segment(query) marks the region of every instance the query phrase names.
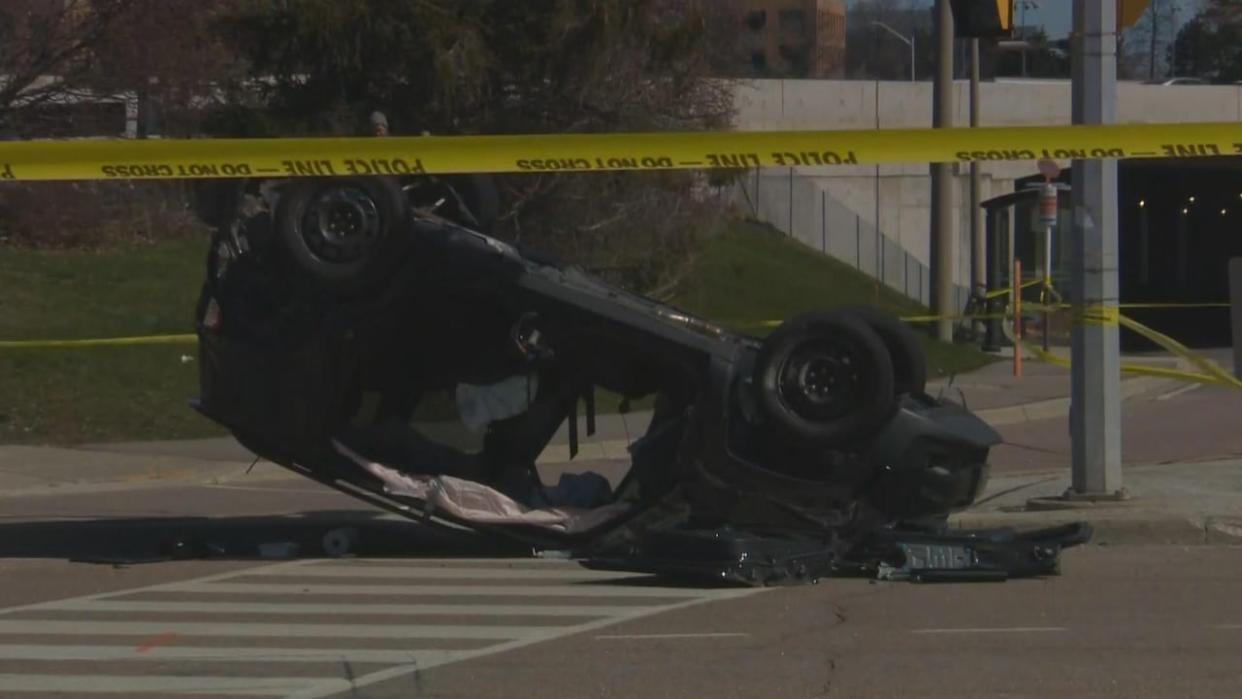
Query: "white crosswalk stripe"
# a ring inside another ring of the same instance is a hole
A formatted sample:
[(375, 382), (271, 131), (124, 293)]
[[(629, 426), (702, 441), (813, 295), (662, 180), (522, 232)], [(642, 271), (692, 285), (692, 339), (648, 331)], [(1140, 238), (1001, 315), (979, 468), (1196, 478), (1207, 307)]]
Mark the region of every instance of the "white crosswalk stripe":
[[(186, 581), (0, 610), (0, 697), (8, 694), (217, 695), (328, 697), (437, 666), (501, 652), (687, 606), (753, 594), (755, 590), (663, 587), (633, 574), (586, 570), (568, 561), (456, 560), (339, 560), (287, 562)], [(363, 667), (359, 673), (341, 671), (349, 663)]]

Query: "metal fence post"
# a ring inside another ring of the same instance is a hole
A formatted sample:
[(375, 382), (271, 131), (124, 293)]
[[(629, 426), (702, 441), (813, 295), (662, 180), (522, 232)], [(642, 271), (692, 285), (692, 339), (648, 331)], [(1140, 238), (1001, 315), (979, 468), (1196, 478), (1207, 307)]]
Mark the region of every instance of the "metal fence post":
[(1232, 332), (1232, 340), (1234, 356), (1234, 375), (1242, 379), (1242, 258), (1234, 258), (1230, 261), (1229, 268), (1231, 298)]
[(826, 254), (827, 248), (827, 229), (826, 206), (826, 191), (821, 191), (821, 251)]
[(757, 220), (760, 216), (759, 212), (761, 207), (761, 169), (757, 167), (754, 169), (755, 175), (754, 200), (754, 215)]
[(861, 218), (855, 214), (856, 224), (856, 269), (861, 270)]
[(883, 270), (882, 266), (883, 256), (883, 238), (880, 230), (878, 227), (878, 221), (877, 219), (876, 228), (876, 261), (875, 278), (882, 280), (883, 276)]
[(903, 282), (904, 292), (907, 298), (909, 298), (909, 253), (903, 249)]
[(880, 251), (877, 259), (878, 265), (878, 277), (882, 284), (886, 282), (885, 275), (886, 277), (886, 254), (887, 240), (884, 236), (879, 236), (880, 243), (878, 247)]
[(791, 166), (789, 169), (788, 190), (788, 233), (792, 238), (794, 235), (794, 222), (793, 218), (794, 204), (794, 170)]

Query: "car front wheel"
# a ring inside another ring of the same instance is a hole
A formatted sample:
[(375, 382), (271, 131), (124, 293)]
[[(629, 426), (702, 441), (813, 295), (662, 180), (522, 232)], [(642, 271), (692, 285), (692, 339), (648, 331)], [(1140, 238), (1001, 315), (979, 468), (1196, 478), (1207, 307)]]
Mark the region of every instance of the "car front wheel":
[(885, 343), (865, 321), (847, 313), (813, 313), (794, 318), (784, 323), (766, 339), (756, 361), (754, 379), (758, 406), (770, 424), (789, 437), (816, 447), (838, 447), (870, 437), (895, 411), (894, 368)]

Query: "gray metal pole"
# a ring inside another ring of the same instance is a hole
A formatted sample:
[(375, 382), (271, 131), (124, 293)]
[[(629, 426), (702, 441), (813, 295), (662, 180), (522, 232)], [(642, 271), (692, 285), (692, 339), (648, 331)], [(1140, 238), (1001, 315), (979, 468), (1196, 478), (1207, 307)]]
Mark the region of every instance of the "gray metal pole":
[[(972, 161), (970, 167), (970, 189), (971, 277), (972, 293), (981, 299), (986, 296), (987, 287), (985, 267), (986, 256), (983, 214), (981, 207), (981, 177), (980, 166), (977, 161)], [(972, 128), (979, 126), (980, 116), (980, 63), (979, 40), (973, 37), (970, 42), (971, 46), (970, 109), (970, 124)], [(983, 321), (978, 321), (973, 324), (977, 330), (982, 330)]]
[[(1116, 160), (1079, 161), (1073, 163), (1073, 195), (1074, 225), (1072, 265), (1072, 300), (1075, 307), (1103, 320), (1079, 320), (1073, 327), (1071, 432), (1072, 436), (1072, 496), (1107, 497), (1122, 494), (1119, 329), (1116, 319), (1119, 298), (1117, 168)], [(1108, 124), (1116, 122), (1116, 3), (1093, 0), (1074, 0), (1073, 119), (1074, 124)]]
[[(936, 323), (936, 336), (945, 342), (953, 340), (953, 247), (954, 238), (952, 226), (953, 184), (949, 163), (936, 163), (931, 166), (931, 220), (930, 243), (931, 248), (932, 312), (942, 317)], [(952, 127), (953, 117), (952, 83), (953, 79), (953, 40), (954, 34), (953, 17), (949, 0), (937, 0), (938, 58), (934, 92), (933, 127), (938, 128)]]
[(1233, 258), (1229, 264), (1232, 340), (1234, 356), (1234, 375), (1242, 379), (1242, 258)]

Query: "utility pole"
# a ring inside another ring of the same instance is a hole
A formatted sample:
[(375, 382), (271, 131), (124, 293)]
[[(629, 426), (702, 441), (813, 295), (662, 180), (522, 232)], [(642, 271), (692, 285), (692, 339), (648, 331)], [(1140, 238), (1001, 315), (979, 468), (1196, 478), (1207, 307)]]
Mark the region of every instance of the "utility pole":
[[(981, 209), (981, 173), (978, 161), (972, 160), (970, 167), (970, 216), (971, 244), (971, 280), (972, 294), (982, 299), (986, 297), (987, 287), (985, 268), (985, 245), (983, 213)], [(971, 38), (970, 43), (971, 66), (970, 85), (970, 126), (974, 128), (979, 126), (980, 105), (980, 61), (979, 38)], [(976, 323), (977, 328), (982, 327), (982, 320)]]
[[(1122, 485), (1118, 295), (1118, 228), (1117, 165), (1115, 160), (1080, 160), (1073, 163), (1072, 303), (1076, 313), (1073, 330), (1070, 425), (1072, 438), (1072, 488), (1068, 496), (1086, 499), (1103, 499), (1124, 496)], [(1096, 0), (1075, 0), (1073, 44), (1073, 124), (1110, 124), (1116, 122), (1116, 3)]]
[(1168, 78), (1174, 78), (1178, 76), (1177, 65), (1177, 45), (1179, 29), (1178, 21), (1179, 9), (1178, 3), (1174, 1), (1170, 9), (1171, 19), (1171, 46), (1169, 54), (1169, 59)]
[(1151, 9), (1151, 31), (1149, 61), (1149, 81), (1154, 82), (1156, 70), (1156, 52), (1158, 40), (1160, 11), (1160, 0), (1152, 0)]
[[(941, 318), (936, 322), (937, 338), (943, 341), (952, 341), (953, 337), (953, 265), (953, 185), (950, 167), (947, 163), (931, 164), (931, 193), (930, 272), (932, 291), (932, 312)], [(950, 128), (953, 120), (953, 101), (952, 97), (954, 25), (952, 10), (949, 0), (937, 0), (936, 12), (938, 37), (938, 57), (934, 88), (933, 128)]]

